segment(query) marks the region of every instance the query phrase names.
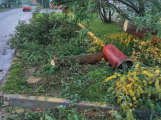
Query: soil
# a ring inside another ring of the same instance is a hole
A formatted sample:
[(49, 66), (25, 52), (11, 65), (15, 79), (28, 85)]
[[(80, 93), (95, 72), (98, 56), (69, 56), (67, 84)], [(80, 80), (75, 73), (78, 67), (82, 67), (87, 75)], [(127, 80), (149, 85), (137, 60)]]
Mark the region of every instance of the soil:
[(36, 67), (31, 67), (27, 69), (26, 68), (25, 74), (24, 72), (25, 76), (26, 80), (27, 78), (27, 82), (31, 84), (36, 83), (40, 80), (40, 77), (36, 78), (38, 77), (33, 76), (33, 72), (34, 74), (36, 70)]

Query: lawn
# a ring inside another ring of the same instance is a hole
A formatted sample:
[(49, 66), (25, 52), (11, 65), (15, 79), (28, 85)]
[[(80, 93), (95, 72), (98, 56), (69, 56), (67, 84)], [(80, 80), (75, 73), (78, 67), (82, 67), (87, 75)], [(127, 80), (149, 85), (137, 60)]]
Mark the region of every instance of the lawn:
[(85, 27), (86, 25), (86, 28), (92, 32), (97, 36), (104, 36), (104, 35), (116, 33), (123, 32), (123, 29), (118, 26), (119, 25), (108, 23), (106, 23), (99, 18), (95, 16), (97, 15), (94, 15), (94, 17), (96, 17), (93, 21), (89, 22), (89, 25), (87, 21), (88, 20), (84, 20), (82, 23)]

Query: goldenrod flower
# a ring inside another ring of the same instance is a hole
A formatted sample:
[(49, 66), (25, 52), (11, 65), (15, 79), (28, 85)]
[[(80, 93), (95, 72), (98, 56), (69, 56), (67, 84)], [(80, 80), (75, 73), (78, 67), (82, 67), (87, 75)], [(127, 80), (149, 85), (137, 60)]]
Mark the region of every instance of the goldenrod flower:
[(156, 73), (154, 74), (159, 75), (160, 71), (159, 69), (154, 72)]
[(115, 76), (117, 75), (113, 75), (105, 79), (105, 82), (107, 82), (112, 79), (117, 77)]
[(116, 86), (118, 87), (119, 86), (119, 82), (116, 82)]
[(136, 64), (135, 69), (137, 70), (139, 66), (139, 64)]
[(134, 102), (136, 99), (136, 97), (133, 97)]
[(144, 74), (150, 77), (154, 75), (153, 74), (147, 71), (142, 71), (142, 74)]
[(128, 83), (127, 88), (130, 88), (131, 86), (131, 84), (129, 84)]

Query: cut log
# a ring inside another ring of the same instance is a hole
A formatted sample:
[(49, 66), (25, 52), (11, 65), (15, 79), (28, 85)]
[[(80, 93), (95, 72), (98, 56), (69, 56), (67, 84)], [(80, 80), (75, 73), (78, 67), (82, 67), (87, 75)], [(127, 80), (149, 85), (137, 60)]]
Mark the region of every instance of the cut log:
[[(139, 30), (137, 31), (137, 25), (134, 22), (126, 20), (124, 23), (123, 28), (125, 32), (129, 33), (129, 34), (132, 34), (139, 37), (143, 37), (146, 32), (151, 30), (150, 29), (142, 28), (142, 30), (141, 31)], [(136, 32), (137, 31), (137, 32)]]
[(59, 63), (61, 65), (69, 65), (72, 61), (72, 63), (76, 62), (80, 64), (87, 64), (85, 63), (90, 64), (94, 64), (99, 62), (103, 59), (105, 59), (105, 57), (103, 53), (94, 53), (92, 54), (84, 55), (80, 55), (68, 57), (69, 56), (59, 58), (55, 56), (53, 56), (53, 58), (55, 62), (55, 64)]

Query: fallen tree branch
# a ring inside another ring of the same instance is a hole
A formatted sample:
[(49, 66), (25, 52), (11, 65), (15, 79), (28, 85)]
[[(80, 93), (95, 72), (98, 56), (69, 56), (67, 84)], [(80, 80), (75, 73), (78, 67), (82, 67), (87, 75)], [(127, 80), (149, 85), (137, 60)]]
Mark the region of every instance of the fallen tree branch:
[[(63, 65), (70, 65), (72, 63), (76, 62), (80, 64), (87, 64), (85, 63), (90, 64), (94, 64), (99, 62), (103, 60), (101, 59), (105, 59), (105, 57), (103, 53), (94, 53), (92, 54), (84, 55), (70, 56), (72, 57), (67, 56), (63, 57), (59, 57), (53, 56), (53, 59), (56, 66), (57, 62), (58, 64)], [(52, 60), (51, 64), (53, 62)]]

